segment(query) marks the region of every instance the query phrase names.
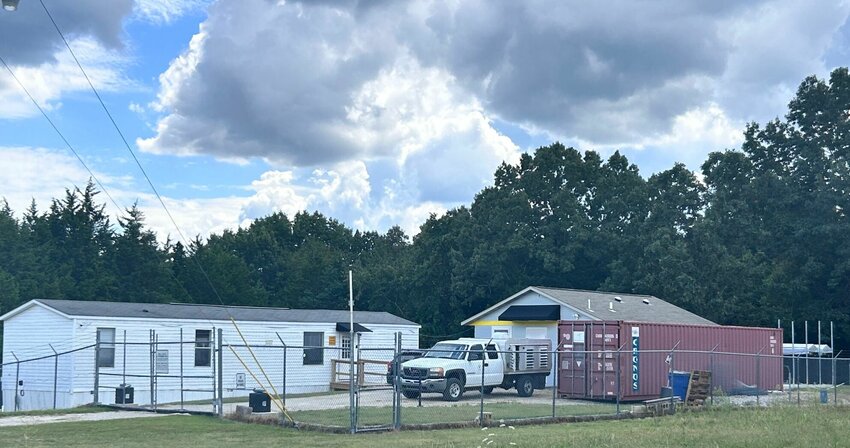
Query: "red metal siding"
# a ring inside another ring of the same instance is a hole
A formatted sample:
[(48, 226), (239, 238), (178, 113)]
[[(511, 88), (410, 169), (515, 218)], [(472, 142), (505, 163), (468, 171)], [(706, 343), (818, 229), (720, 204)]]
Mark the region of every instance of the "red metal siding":
[[(712, 370), (713, 386), (729, 393), (747, 386), (756, 386), (761, 389), (782, 390), (783, 370), (781, 356), (782, 330), (769, 328), (683, 325), (613, 321), (601, 322), (572, 322), (564, 321), (559, 324), (560, 346), (558, 381), (559, 393), (564, 396), (595, 399), (614, 398), (619, 387), (621, 400), (640, 400), (658, 397), (662, 387), (667, 385), (667, 376), (671, 365), (666, 362), (671, 349), (678, 343), (671, 360), (673, 369), (682, 371), (701, 370)], [(632, 358), (633, 328), (637, 328), (639, 349), (636, 360)], [(633, 361), (636, 361), (637, 389), (633, 389)], [(584, 343), (577, 341), (583, 334)], [(617, 370), (617, 358), (619, 358), (619, 376)], [(716, 354), (696, 353), (692, 352), (712, 352)], [(592, 353), (575, 353), (586, 350)]]

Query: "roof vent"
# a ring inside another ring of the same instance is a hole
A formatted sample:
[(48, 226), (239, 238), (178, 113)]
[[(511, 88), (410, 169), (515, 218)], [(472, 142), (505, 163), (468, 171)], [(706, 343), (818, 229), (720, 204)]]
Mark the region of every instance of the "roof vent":
[(644, 304), (649, 305), (650, 303), (649, 299), (644, 298), (642, 301)]
[(617, 302), (622, 302), (622, 298), (619, 296), (615, 296), (614, 299)]
[(614, 312), (615, 312), (613, 302), (609, 302), (609, 311)]
[(587, 301), (587, 307), (588, 311), (592, 311), (591, 306), (591, 301), (589, 298)]
[(142, 312), (148, 313), (150, 311), (147, 309), (142, 309)]

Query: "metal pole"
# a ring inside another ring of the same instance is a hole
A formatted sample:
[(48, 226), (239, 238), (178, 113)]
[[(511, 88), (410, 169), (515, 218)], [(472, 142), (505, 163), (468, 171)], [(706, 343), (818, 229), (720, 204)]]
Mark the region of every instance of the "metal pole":
[(762, 351), (766, 348), (766, 344), (757, 352), (756, 357), (756, 394), (757, 406), (760, 406), (760, 382), (761, 384), (760, 378), (760, 359)]
[(399, 357), (401, 352), (402, 342), (402, 332), (396, 332), (396, 340), (395, 351), (393, 359), (393, 372), (394, 400), (395, 404), (394, 413), (394, 429), (400, 429), (401, 425), (401, 393), (400, 395), (401, 386), (399, 380), (398, 381), (400, 368)]
[(153, 345), (154, 335), (154, 330), (150, 328), (149, 333), (149, 376), (150, 398), (150, 403), (151, 407), (155, 409), (155, 404), (154, 385), (155, 377), (154, 364), (155, 360), (154, 349)]
[(99, 364), (100, 342), (100, 335), (99, 331), (96, 331), (95, 353), (94, 374), (93, 400), (93, 404), (97, 405), (99, 402)]
[(223, 386), (223, 353), (222, 349), (223, 343), (223, 328), (217, 328), (217, 345), (218, 355), (216, 359), (217, 365), (216, 371), (217, 375), (218, 401), (218, 417), (224, 417), (224, 399), (223, 395), (224, 391)]
[(54, 371), (53, 380), (54, 378), (53, 385), (53, 409), (56, 409), (57, 405), (57, 388), (58, 366), (58, 357), (59, 357), (58, 353), (51, 344), (48, 344), (54, 353)]
[[(125, 329), (123, 332), (123, 342), (124, 342), (122, 350), (123, 361), (122, 362), (122, 385), (126, 385), (126, 363), (127, 337), (127, 333)], [(124, 400), (122, 398), (122, 404), (124, 404)], [(181, 331), (182, 334), (182, 328)]]
[(675, 370), (675, 349), (677, 348), (681, 341), (677, 341), (671, 350), (670, 355), (670, 369), (668, 378), (671, 389), (671, 413), (675, 414), (676, 410), (675, 407), (675, 394), (673, 390), (673, 377)]
[(710, 356), (710, 373), (709, 390), (710, 402), (713, 406), (714, 400), (713, 391), (714, 389), (713, 385), (715, 373), (714, 370), (715, 351), (720, 346), (717, 343), (712, 349)]
[[(223, 403), (219, 401), (218, 378), (217, 368), (217, 358), (223, 356), (223, 353), (219, 353), (216, 357), (216, 350), (218, 346), (219, 339), (217, 335), (215, 327), (211, 328), (209, 345), (211, 374), (213, 395), (212, 400), (213, 413), (219, 415), (219, 407)], [(196, 331), (195, 347), (197, 348), (197, 333)]]
[(183, 328), (181, 327), (179, 331), (179, 341), (180, 373), (180, 409), (183, 410), (184, 408), (184, 376), (183, 355), (184, 345), (183, 336)]
[[(557, 371), (553, 377), (552, 394), (552, 417), (555, 418), (556, 416), (556, 408), (557, 388), (558, 378)], [(556, 364), (559, 363), (559, 353), (560, 341), (555, 348), (555, 352), (551, 353), (550, 360), (553, 360)]]
[(486, 350), (487, 346), (492, 343), (492, 337), (482, 348), (483, 350), (481, 354), (482, 357), (481, 362), (481, 373), (480, 396), (480, 407), (479, 422), (482, 427), (484, 426), (483, 414), (484, 412), (484, 377), (485, 379), (484, 371), (486, 363)]
[(282, 401), (282, 405), (285, 409), (286, 403), (286, 393), (287, 361), (287, 346), (286, 344), (278, 332), (274, 332), (283, 346), (283, 367), (282, 376), (283, 374), (282, 383), (282, 395), (281, 399)]
[(617, 349), (617, 378), (616, 385), (617, 389), (616, 396), (616, 411), (617, 415), (620, 415), (620, 404), (622, 392), (621, 383), (622, 370), (621, 359), (621, 351), (625, 343), (624, 343)]
[(821, 322), (822, 321), (818, 320), (818, 384), (821, 385), (823, 384), (822, 379), (822, 357), (823, 351), (821, 341)]
[(806, 385), (810, 384), (809, 371), (809, 355), (808, 332), (808, 321), (805, 321), (804, 329), (805, 333), (804, 339), (805, 341), (805, 371)]
[(14, 408), (14, 412), (19, 410), (19, 387), (20, 383), (19, 376), (20, 366), (20, 362), (18, 358), (12, 350), (11, 354), (15, 359), (16, 363), (15, 386)]
[(791, 354), (792, 358), (793, 382), (792, 384), (796, 383), (797, 387), (797, 398), (798, 406), (800, 403), (800, 395), (799, 378), (798, 357), (796, 353), (795, 332), (795, 323), (796, 322), (792, 321), (792, 352)]
[(350, 347), (349, 354), (349, 395), (350, 433), (356, 433), (355, 397), (355, 393), (354, 389), (355, 385), (354, 376), (354, 347), (355, 343), (354, 336), (354, 314), (353, 309), (354, 305), (353, 294), (353, 274), (351, 270), (349, 270), (349, 325), (349, 343)]

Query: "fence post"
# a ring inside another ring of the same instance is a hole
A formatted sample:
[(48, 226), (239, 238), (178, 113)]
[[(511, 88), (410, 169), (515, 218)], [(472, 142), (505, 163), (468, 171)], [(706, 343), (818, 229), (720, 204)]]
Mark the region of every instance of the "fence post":
[(394, 403), (395, 403), (394, 414), (395, 418), (394, 423), (394, 429), (400, 429), (401, 425), (401, 393), (400, 395), (401, 386), (399, 380), (399, 368), (400, 370), (399, 356), (401, 352), (402, 340), (402, 333), (397, 331), (396, 338), (395, 353), (393, 359), (393, 383)]
[(99, 403), (99, 364), (100, 342), (100, 335), (99, 331), (96, 331), (95, 351), (94, 362), (93, 404), (96, 405)]
[(282, 390), (281, 394), (282, 406), (285, 410), (286, 404), (286, 388), (287, 366), (287, 345), (277, 331), (275, 333), (283, 347), (283, 359), (282, 382)]
[(183, 342), (183, 330), (182, 326), (179, 330), (179, 344), (180, 380), (180, 409), (183, 410), (184, 408), (184, 382), (183, 349), (184, 351)]
[[(123, 343), (122, 354), (123, 358), (122, 363), (122, 386), (126, 386), (126, 362), (127, 340), (126, 335), (127, 333), (125, 329), (123, 332)], [(122, 398), (122, 405), (126, 401)], [(182, 328), (181, 331), (182, 333)]]
[(485, 425), (484, 418), (484, 383), (485, 375), (486, 353), (486, 346), (489, 345), (489, 340), (488, 343), (483, 347), (481, 363), (481, 372), (480, 395), (479, 425), (483, 427)]
[(710, 375), (709, 388), (710, 404), (713, 405), (714, 401), (713, 391), (714, 389), (713, 385), (715, 373), (714, 370), (714, 366), (715, 352), (719, 345), (720, 344), (716, 344), (713, 348), (710, 354)]
[[(553, 388), (552, 397), (552, 418), (554, 419), (556, 416), (556, 407), (557, 385), (558, 376), (557, 373), (557, 368), (554, 371), (552, 390)], [(558, 355), (560, 343), (554, 348), (556, 349), (550, 354), (552, 355), (548, 358), (553, 361), (556, 366), (557, 366), (559, 362)]]
[(15, 385), (15, 394), (13, 402), (14, 402), (14, 411), (19, 411), (19, 388), (20, 382), (19, 377), (20, 365), (20, 361), (13, 351), (11, 353), (14, 358), (16, 362)]
[(149, 328), (149, 370), (150, 406), (155, 409), (154, 380), (154, 365), (155, 359), (153, 342), (154, 338), (154, 330)]
[(756, 362), (756, 388), (757, 406), (760, 406), (760, 399), (761, 391), (760, 387), (761, 383), (760, 370), (760, 361), (761, 355), (763, 348), (757, 353)]
[(58, 366), (58, 357), (59, 357), (58, 353), (52, 345), (53, 344), (48, 344), (54, 353), (54, 358), (53, 391), (53, 409), (57, 409), (57, 388)]
[(223, 328), (217, 328), (217, 341), (216, 341), (218, 352), (218, 356), (216, 359), (217, 367), (216, 371), (217, 375), (218, 403), (218, 417), (224, 417), (223, 376), (223, 353), (222, 349), (223, 345), (222, 339), (223, 339)]

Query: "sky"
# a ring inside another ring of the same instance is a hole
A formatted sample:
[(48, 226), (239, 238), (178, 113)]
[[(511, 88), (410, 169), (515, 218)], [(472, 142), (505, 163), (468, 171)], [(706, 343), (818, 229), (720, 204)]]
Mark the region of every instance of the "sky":
[[(555, 141), (608, 156), (619, 149), (648, 176), (681, 162), (697, 172), (708, 152), (739, 148), (745, 123), (781, 117), (800, 82), (808, 75), (823, 77), (850, 58), (850, 4), (846, 1), (619, 1), (591, 2), (547, 0), (382, 1), (44, 0), (184, 235), (189, 238), (234, 229), (275, 212), (318, 211), (355, 229), (384, 231), (396, 224), (413, 236), (427, 217), (473, 201), (476, 193), (491, 184), (499, 163), (517, 163), (521, 154)], [(0, 53), (116, 202), (106, 208), (115, 217), (136, 202), (162, 240), (177, 233), (37, 0), (21, 0), (17, 12), (0, 11)], [(6, 71), (0, 69), (0, 192), (19, 217), (34, 199), (42, 212), (68, 188), (85, 185), (90, 175)]]

